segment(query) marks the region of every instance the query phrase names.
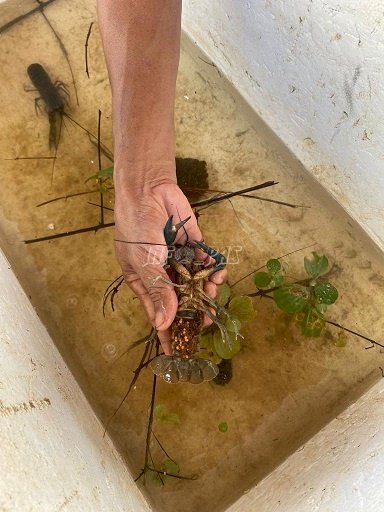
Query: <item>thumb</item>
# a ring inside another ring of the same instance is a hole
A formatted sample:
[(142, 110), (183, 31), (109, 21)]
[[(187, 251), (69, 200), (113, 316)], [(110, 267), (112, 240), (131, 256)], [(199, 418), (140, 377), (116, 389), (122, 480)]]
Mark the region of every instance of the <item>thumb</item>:
[(174, 288), (170, 282), (170, 278), (161, 265), (148, 265), (143, 269), (141, 277), (142, 281), (145, 285), (154, 306), (155, 316), (155, 325), (156, 329), (162, 331), (168, 329), (172, 323), (175, 317), (178, 305), (177, 297)]

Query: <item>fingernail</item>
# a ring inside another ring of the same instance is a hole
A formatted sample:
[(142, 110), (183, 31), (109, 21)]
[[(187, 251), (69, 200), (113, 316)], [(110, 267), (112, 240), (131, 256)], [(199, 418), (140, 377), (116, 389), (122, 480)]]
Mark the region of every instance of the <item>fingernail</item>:
[(164, 322), (164, 315), (162, 311), (157, 311), (155, 317), (155, 326), (158, 330), (161, 327)]

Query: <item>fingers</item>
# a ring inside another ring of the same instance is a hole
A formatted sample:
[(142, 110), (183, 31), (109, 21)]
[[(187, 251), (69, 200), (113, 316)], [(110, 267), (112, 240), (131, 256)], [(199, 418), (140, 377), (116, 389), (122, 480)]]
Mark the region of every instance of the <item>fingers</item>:
[(210, 298), (215, 299), (217, 295), (217, 285), (210, 281), (207, 281), (204, 285), (204, 291)]
[(158, 330), (163, 331), (169, 328), (175, 316), (177, 308), (177, 298), (172, 285), (168, 283), (170, 279), (162, 267), (157, 265), (151, 265), (137, 269), (136, 273), (125, 275), (125, 280), (141, 301), (152, 324)]
[[(163, 328), (162, 326), (157, 324), (157, 319), (155, 309), (155, 304), (151, 298), (154, 294), (147, 290), (142, 281), (137, 275), (129, 274), (125, 280), (129, 286), (139, 299), (145, 310), (147, 317), (156, 329)], [(158, 336), (163, 350), (166, 355), (170, 355), (172, 352), (171, 335), (169, 329), (162, 331), (158, 331)], [(164, 325), (171, 323), (173, 319), (168, 319)], [(167, 302), (166, 298), (163, 302)]]
[(169, 329), (165, 331), (159, 331), (158, 334), (159, 339), (163, 350), (166, 355), (171, 355), (172, 353), (172, 349), (171, 334)]
[(223, 284), (227, 279), (228, 275), (228, 273), (227, 269), (223, 269), (223, 270), (218, 271), (211, 275), (209, 279), (211, 282), (216, 284), (217, 285)]
[(145, 310), (147, 316), (153, 326), (156, 327), (155, 322), (155, 310), (154, 305), (149, 295), (147, 290), (141, 280), (137, 275), (129, 275), (125, 276), (125, 280), (129, 286), (139, 299)]
[[(135, 294), (136, 294), (144, 308), (147, 316), (151, 323), (158, 331), (158, 336), (163, 350), (166, 355), (172, 354), (171, 334), (168, 328), (171, 324), (176, 313), (177, 305), (177, 301), (175, 293), (172, 288), (150, 285), (148, 289), (144, 286), (142, 279), (137, 275), (129, 274), (125, 280)], [(149, 275), (149, 282), (154, 277)], [(161, 314), (158, 313), (160, 307)]]

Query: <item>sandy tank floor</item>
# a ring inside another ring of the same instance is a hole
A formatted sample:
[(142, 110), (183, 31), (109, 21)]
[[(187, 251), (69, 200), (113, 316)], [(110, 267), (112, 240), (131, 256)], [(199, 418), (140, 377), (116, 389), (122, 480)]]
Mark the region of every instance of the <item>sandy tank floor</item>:
[[(98, 202), (98, 195), (80, 196), (36, 207), (39, 203), (92, 188), (83, 182), (97, 171), (97, 150), (83, 131), (65, 119), (52, 180), (52, 160), (12, 160), (23, 157), (52, 156), (48, 148), (48, 122), (46, 114), (35, 115), (34, 100), (36, 93), (24, 90), (31, 87), (25, 68), (34, 61), (42, 64), (53, 79), (65, 82), (71, 92), (69, 115), (96, 134), (98, 109), (102, 111), (102, 142), (112, 148), (110, 92), (93, 5), (86, 1), (56, 0), (43, 11), (64, 43), (73, 68), (80, 102), (77, 106), (67, 61), (49, 25), (39, 11), (0, 34), (2, 77), (0, 83), (2, 184), (0, 191), (2, 246), (38, 312), (102, 422), (106, 423), (123, 397), (142, 352), (140, 347), (113, 363), (129, 344), (148, 332), (150, 328), (138, 301), (126, 287), (117, 297), (115, 314), (109, 310), (103, 319), (101, 307), (104, 290), (119, 273), (113, 250), (113, 228), (25, 246), (24, 240), (98, 224), (99, 210), (87, 202)], [(196, 386), (159, 384), (156, 402), (179, 414), (180, 425), (155, 424), (155, 433), (186, 475), (199, 475), (196, 481), (175, 481), (162, 487), (147, 484), (146, 491), (156, 510), (181, 512), (221, 510), (274, 468), (381, 375), (382, 353), (349, 334), (345, 348), (337, 346), (338, 330), (329, 327), (321, 339), (303, 339), (285, 316), (267, 301), (256, 300), (257, 318), (246, 328), (242, 352), (235, 358), (233, 380), (224, 388), (211, 383)], [(177, 155), (206, 161), (210, 189), (232, 191), (270, 180), (279, 181), (278, 185), (257, 195), (311, 207), (294, 209), (257, 199), (237, 198), (202, 211), (200, 222), (206, 243), (222, 251), (240, 247), (238, 263), (229, 265), (230, 283), (263, 264), (267, 260), (309, 245), (316, 245), (284, 259), (290, 276), (303, 276), (303, 256), (313, 250), (326, 254), (333, 266), (331, 276), (341, 295), (337, 304), (329, 309), (329, 318), (372, 337), (380, 338), (384, 325), (382, 312), (384, 279), (383, 263), (362, 233), (307, 175), (255, 115), (246, 108), (214, 66), (185, 42), (181, 58), (176, 101)], [(141, 471), (144, 454), (147, 416), (152, 378), (150, 370), (144, 370), (133, 392), (110, 426), (109, 432), (135, 476)], [(0, 26), (37, 5), (31, 1), (20, 7), (20, 2), (0, 4)], [(95, 22), (89, 44), (89, 80), (85, 74), (84, 45), (90, 22)], [(255, 291), (250, 277), (235, 288), (239, 294)], [(152, 449), (157, 462), (164, 458), (156, 446)], [(229, 431), (221, 433), (217, 425), (225, 420)], [(112, 191), (105, 197), (106, 206), (113, 206)], [(66, 389), (61, 390), (65, 399), (72, 399)], [(106, 222), (112, 221), (112, 214), (106, 211)], [(104, 156), (102, 166), (111, 165)]]

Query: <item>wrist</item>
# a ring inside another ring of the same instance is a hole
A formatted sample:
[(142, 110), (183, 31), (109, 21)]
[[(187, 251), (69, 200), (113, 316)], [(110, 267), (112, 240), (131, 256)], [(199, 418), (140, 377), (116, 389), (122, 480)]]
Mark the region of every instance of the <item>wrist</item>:
[(114, 168), (114, 177), (115, 195), (116, 199), (133, 197), (140, 198), (147, 196), (156, 187), (160, 185), (177, 184), (175, 165), (175, 161), (171, 162), (158, 163), (155, 165), (145, 165), (139, 162), (131, 163), (127, 165)]

